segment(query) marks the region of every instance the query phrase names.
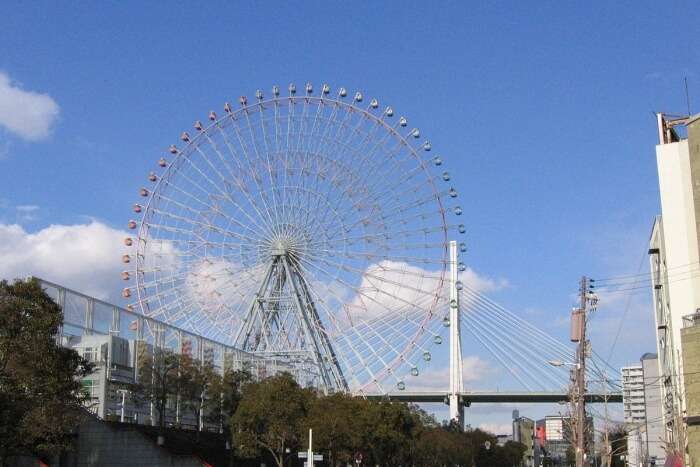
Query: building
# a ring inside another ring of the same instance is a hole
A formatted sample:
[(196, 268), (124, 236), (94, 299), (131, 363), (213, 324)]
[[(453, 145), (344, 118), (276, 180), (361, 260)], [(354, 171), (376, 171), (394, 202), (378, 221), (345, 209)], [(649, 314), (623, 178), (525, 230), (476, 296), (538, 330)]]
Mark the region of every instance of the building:
[(700, 459), (700, 311), (684, 318), (684, 326), (681, 332), (681, 341), (683, 352), (683, 368), (686, 405), (686, 415), (685, 420), (687, 427), (687, 453), (689, 458), (697, 464)]
[(658, 125), (659, 143), (656, 147), (656, 154), (661, 203), (661, 215), (656, 218), (652, 230), (649, 247), (650, 263), (657, 338), (657, 344), (662, 400), (662, 409), (667, 447), (671, 452), (682, 453), (685, 449), (683, 418), (686, 410), (683, 389), (681, 330), (683, 326), (683, 316), (690, 314), (700, 307), (700, 275), (696, 274), (700, 261), (700, 115), (674, 119), (658, 113)]
[(639, 424), (643, 424), (646, 419), (645, 412), (644, 387), (644, 378), (642, 365), (624, 366), (621, 370), (623, 393), (623, 404), (624, 420), (627, 425), (635, 426)]
[(653, 460), (656, 465), (663, 465), (666, 459), (665, 442), (665, 431), (663, 421), (662, 399), (659, 368), (659, 363), (657, 355), (653, 353), (646, 353), (641, 358), (641, 362), (643, 370), (644, 382), (645, 419), (644, 426), (645, 438), (644, 453), (643, 460), (651, 465)]
[(513, 412), (513, 418), (512, 427), (513, 425), (512, 437), (513, 441), (521, 443), (525, 446), (525, 451), (523, 454), (523, 458), (522, 467), (535, 467), (535, 424), (534, 420), (520, 416), (517, 410)]
[[(536, 439), (535, 448), (540, 450), (539, 456), (540, 462), (536, 465), (540, 465), (546, 462), (550, 465), (557, 466), (564, 466), (569, 465), (569, 460), (573, 455), (571, 424), (571, 418), (567, 415), (550, 415), (536, 422), (535, 427)], [(594, 426), (592, 417), (587, 417), (586, 429), (588, 450), (592, 452), (594, 447)]]
[(570, 418), (566, 416), (556, 415), (550, 415), (536, 422), (538, 431), (543, 438), (540, 439), (541, 445), (542, 458), (550, 460), (552, 464), (557, 466), (566, 464), (567, 458), (567, 452), (572, 446), (571, 441)]
[(629, 366), (621, 368), (623, 392), (623, 408), (626, 427), (628, 431), (627, 442), (627, 454), (629, 466), (663, 465), (665, 461), (665, 433), (662, 414), (662, 404), (659, 377), (659, 367), (657, 355), (652, 353), (646, 353), (641, 358), (639, 365)]
[[(289, 371), (282, 361), (258, 359), (247, 353), (152, 319), (139, 314), (96, 299), (53, 283), (39, 279), (43, 289), (60, 305), (64, 316), (64, 322), (56, 338), (60, 345), (74, 349), (82, 356), (95, 365), (94, 371), (82, 380), (84, 390), (89, 396), (88, 409), (100, 419), (151, 425), (157, 424), (157, 415), (152, 404), (135, 397), (133, 388), (139, 377), (140, 371), (154, 355), (155, 349), (190, 355), (195, 361), (211, 363), (218, 372), (246, 367), (254, 377), (262, 377), (281, 371)], [(204, 416), (197, 420), (193, 412), (185, 409), (178, 398), (174, 397), (167, 403), (164, 419), (166, 425), (193, 429), (218, 430), (218, 426), (207, 424)]]

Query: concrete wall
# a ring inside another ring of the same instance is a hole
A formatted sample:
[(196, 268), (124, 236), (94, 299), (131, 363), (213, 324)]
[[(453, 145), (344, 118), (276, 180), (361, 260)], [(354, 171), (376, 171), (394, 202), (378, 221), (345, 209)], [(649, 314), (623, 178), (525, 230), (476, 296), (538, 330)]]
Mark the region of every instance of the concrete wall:
[[(688, 139), (677, 142), (658, 145), (656, 149), (662, 214), (661, 219), (661, 230), (663, 234), (663, 244), (661, 248), (666, 261), (656, 284), (661, 286), (661, 290), (655, 290), (655, 305), (657, 309), (657, 326), (662, 323), (666, 329), (657, 333), (658, 351), (662, 361), (661, 365), (664, 376), (670, 376), (670, 386), (664, 389), (664, 397), (672, 398), (674, 418), (678, 419), (685, 409), (685, 403), (683, 395), (682, 349), (680, 332), (682, 328), (682, 317), (692, 313), (700, 307), (700, 277), (687, 272), (697, 268), (700, 259), (699, 250), (698, 221), (696, 211), (700, 214), (700, 205), (696, 206), (696, 197), (700, 203), (700, 186), (695, 188), (692, 177), (693, 169), (700, 174), (700, 154), (694, 153), (691, 161)], [(661, 294), (666, 295), (666, 310), (659, 310), (657, 300)], [(669, 413), (664, 413), (665, 422), (668, 427), (674, 427), (674, 421)], [(671, 438), (679, 439), (678, 430), (676, 426)], [(659, 317), (658, 312), (663, 312), (666, 316)]]
[(685, 383), (686, 404), (688, 421), (687, 432), (687, 447), (691, 466), (700, 466), (700, 323), (693, 326), (682, 329), (683, 363), (683, 371), (685, 374), (684, 385)]
[[(657, 163), (659, 178), (666, 260), (666, 267), (677, 273), (698, 264), (700, 257), (698, 250), (698, 235), (695, 210), (694, 190), (691, 175), (691, 165), (688, 141), (681, 141), (676, 143), (666, 144), (657, 146)], [(679, 343), (683, 316), (693, 313), (700, 305), (700, 277), (691, 277), (686, 280), (668, 280), (671, 308), (671, 324), (674, 343)], [(680, 348), (676, 356), (680, 358)]]
[(68, 464), (77, 467), (88, 467), (99, 466), (103, 467), (142, 466), (165, 467), (204, 467), (204, 463), (192, 456), (174, 456), (165, 449), (158, 446), (146, 437), (135, 427), (124, 425), (116, 429), (111, 425), (89, 418), (80, 428), (76, 450), (74, 456), (74, 463)]
[(663, 423), (662, 397), (658, 358), (652, 354), (645, 354), (641, 360), (643, 369), (644, 385), (644, 398), (646, 415), (645, 424), (645, 443), (646, 445), (644, 450), (649, 458), (656, 458), (656, 465), (663, 465), (666, 458), (664, 446), (665, 436), (665, 429)]

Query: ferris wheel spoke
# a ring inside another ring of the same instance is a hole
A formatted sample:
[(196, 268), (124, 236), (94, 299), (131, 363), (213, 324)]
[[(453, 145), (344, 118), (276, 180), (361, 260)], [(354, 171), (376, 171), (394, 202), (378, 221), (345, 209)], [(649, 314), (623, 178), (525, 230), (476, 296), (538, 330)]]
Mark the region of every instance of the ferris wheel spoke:
[[(393, 232), (383, 232), (371, 233), (355, 236), (345, 237), (344, 240), (351, 242), (363, 242), (370, 241), (370, 242), (382, 239), (388, 242), (402, 238), (411, 238), (423, 236), (426, 237), (430, 234), (442, 233), (446, 230), (452, 229), (456, 229), (458, 225), (438, 225), (440, 226), (424, 227), (420, 227), (409, 229), (397, 230)], [(326, 242), (312, 242), (308, 244), (311, 249), (322, 245)]]
[[(277, 235), (279, 232), (276, 226), (278, 219), (278, 214), (277, 209), (274, 205), (270, 205), (269, 200), (267, 197), (265, 188), (262, 185), (262, 177), (254, 167), (246, 144), (244, 140), (245, 138), (242, 134), (241, 128), (238, 121), (233, 118), (233, 114), (229, 114), (229, 118), (235, 131), (235, 135), (241, 150), (241, 154), (245, 160), (252, 174), (257, 187), (260, 198), (267, 208), (271, 221), (271, 227), (273, 234)], [(274, 186), (271, 175), (270, 176), (271, 182)]]
[[(240, 175), (236, 176), (228, 163), (226, 164), (230, 171), (233, 179), (237, 181), (236, 185), (247, 201), (258, 213), (264, 210), (264, 215), (260, 214), (263, 221), (267, 221), (270, 226), (275, 224), (266, 198), (261, 194), (265, 192), (259, 182), (259, 177), (257, 171), (251, 163), (246, 154), (244, 156), (246, 167), (244, 168), (239, 156), (228, 136), (219, 123), (215, 122), (214, 127), (218, 130), (231, 157), (236, 164)], [(250, 194), (247, 185), (242, 182), (242, 176), (245, 174), (252, 174), (252, 178), (259, 193), (261, 193), (260, 200), (263, 206), (262, 209)], [(230, 115), (228, 122), (232, 126), (237, 124)]]
[[(258, 138), (256, 138), (250, 118), (250, 114), (247, 107), (244, 107), (243, 112), (247, 123), (247, 127), (251, 143), (255, 153), (256, 159), (263, 161), (263, 157), (260, 153), (258, 146)], [(265, 151), (265, 157), (268, 177), (269, 177), (270, 186), (274, 186), (277, 183), (272, 174), (272, 167), (273, 165), (270, 159), (269, 151)], [(277, 211), (278, 201), (275, 197), (274, 189), (272, 192), (273, 206), (276, 214), (275, 220), (279, 222), (279, 214)], [(276, 226), (272, 226), (274, 230)]]
[[(252, 225), (256, 227), (259, 234), (267, 235), (269, 233), (270, 225), (263, 226), (252, 216), (236, 202), (232, 198), (228, 189), (223, 190), (219, 189), (219, 191), (223, 193), (222, 198), (227, 201), (251, 222)], [(195, 150), (199, 153), (209, 166), (216, 174), (225, 188), (230, 183), (226, 176), (224, 176), (221, 172), (211, 161), (198, 146)], [(202, 135), (208, 140), (213, 150), (218, 156), (220, 160), (224, 160), (223, 156), (220, 152), (218, 147), (215, 142), (211, 139), (206, 131), (203, 131)], [(251, 205), (260, 217), (264, 223), (264, 219), (263, 217), (258, 209), (257, 205), (253, 204)], [(233, 217), (219, 210), (218, 212), (233, 222)], [(253, 230), (252, 228), (248, 227), (248, 229)]]
[[(255, 240), (254, 238), (226, 229), (217, 226), (210, 223), (205, 223), (193, 220), (182, 216), (178, 216), (171, 213), (162, 212), (158, 212), (159, 214), (172, 219), (216, 233), (226, 237), (234, 238), (240, 240), (248, 240), (252, 244)], [(191, 232), (186, 229), (172, 226), (171, 225), (149, 222), (148, 224), (149, 228), (156, 228), (175, 233), (181, 233), (185, 234)]]
[[(308, 265), (310, 270), (317, 270), (322, 273), (326, 277), (332, 278), (340, 284), (353, 291), (361, 301), (368, 300), (386, 312), (392, 313), (395, 312), (395, 308), (390, 308), (384, 303), (368, 295), (365, 290), (350, 284), (342, 278), (340, 278), (314, 263), (302, 259), (303, 262)], [(394, 294), (389, 293), (376, 287), (372, 287), (372, 291), (377, 293), (401, 304), (410, 306), (413, 303), (405, 299)], [(388, 281), (392, 285), (402, 285), (394, 281)], [(432, 292), (420, 290), (421, 293), (428, 294)], [(367, 311), (367, 306), (362, 307)]]
[[(318, 261), (345, 271), (358, 273), (364, 275), (362, 277), (367, 279), (375, 290), (405, 304), (409, 306), (412, 302), (399, 297), (395, 294), (390, 294), (384, 291), (371, 281), (377, 281), (387, 285), (400, 288), (400, 290), (405, 290), (428, 296), (435, 296), (439, 291), (439, 287), (436, 287), (431, 290), (427, 290), (415, 287), (395, 280), (391, 280), (385, 277), (355, 268), (343, 264), (322, 259)], [(425, 280), (436, 281), (433, 277), (419, 273), (415, 273), (407, 270), (396, 270), (378, 266), (376, 269), (389, 274), (395, 274), (401, 276), (407, 276), (420, 279), (421, 283)]]

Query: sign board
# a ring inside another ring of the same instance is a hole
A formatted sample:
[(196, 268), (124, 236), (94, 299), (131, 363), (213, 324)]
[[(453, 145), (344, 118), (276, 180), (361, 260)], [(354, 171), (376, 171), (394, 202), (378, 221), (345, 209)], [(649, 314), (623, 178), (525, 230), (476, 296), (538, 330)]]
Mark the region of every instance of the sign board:
[(323, 455), (321, 454), (314, 454), (313, 456), (313, 460), (316, 461), (322, 461), (323, 459)]
[(306, 459), (308, 458), (308, 454), (305, 450), (304, 452), (298, 452), (298, 457), (301, 459)]

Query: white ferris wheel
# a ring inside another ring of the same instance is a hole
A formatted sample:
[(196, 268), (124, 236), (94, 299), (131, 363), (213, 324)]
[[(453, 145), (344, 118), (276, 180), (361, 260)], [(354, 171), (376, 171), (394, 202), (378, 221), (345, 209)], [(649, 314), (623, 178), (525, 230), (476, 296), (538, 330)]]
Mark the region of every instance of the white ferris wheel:
[(259, 89), (252, 100), (240, 96), (238, 107), (227, 103), (220, 115), (212, 111), (205, 122), (196, 121), (192, 133), (182, 133), (180, 147), (173, 145), (158, 163), (162, 173), (149, 173), (150, 186), (139, 189), (144, 201), (132, 207), (142, 217), (127, 224), (136, 233), (124, 242), (134, 250), (122, 258), (134, 268), (121, 274), (124, 279), (135, 281), (123, 291), (145, 315), (219, 341), (260, 357), (281, 360), (303, 371), (311, 382), (325, 391), (386, 391), (388, 387), (405, 390), (408, 378), (419, 375), (419, 368), (431, 359), (430, 347), (441, 342), (439, 330), (447, 280), (448, 244), (452, 229), (464, 234), (457, 194), (440, 156), (434, 156), (429, 142), (402, 116), (357, 92), (351, 97), (343, 87), (333, 93), (326, 83), (317, 91), (308, 83), (299, 93), (293, 84), (283, 94), (276, 85), (268, 98)]

